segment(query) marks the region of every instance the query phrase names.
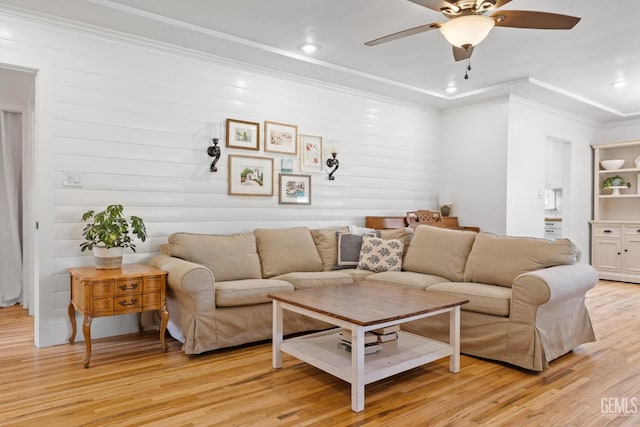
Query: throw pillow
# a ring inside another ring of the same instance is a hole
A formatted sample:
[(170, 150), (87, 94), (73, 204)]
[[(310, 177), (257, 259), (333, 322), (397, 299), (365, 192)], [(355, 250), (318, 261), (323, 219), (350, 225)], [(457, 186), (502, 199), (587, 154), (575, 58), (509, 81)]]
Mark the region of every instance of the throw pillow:
[(182, 233), (174, 233), (168, 237), (168, 255), (203, 265), (212, 271), (216, 282), (246, 279), (258, 279), (262, 278), (255, 237), (253, 233), (246, 233), (226, 235), (213, 235)]
[[(334, 269), (356, 268), (358, 265), (360, 257), (360, 253), (363, 239), (363, 235), (359, 234), (337, 232), (338, 242), (337, 241), (338, 251), (337, 265)], [(377, 237), (379, 233), (370, 233), (371, 236)]]
[(262, 268), (262, 277), (267, 278), (292, 272), (317, 272), (322, 271), (323, 267), (322, 261), (314, 243), (310, 230), (304, 227), (291, 227), (279, 229), (258, 229), (254, 230), (259, 255)]
[(358, 268), (375, 272), (396, 271), (401, 271), (403, 249), (404, 245), (401, 240), (393, 239), (386, 240), (381, 238), (364, 235), (359, 259)]
[(331, 271), (337, 265), (338, 241), (338, 237), (336, 234), (337, 231), (342, 232), (346, 232), (348, 231), (347, 227), (333, 227), (335, 228), (316, 229), (310, 230), (317, 249), (323, 264), (323, 271)]
[(476, 237), (476, 232), (456, 230), (427, 225), (419, 225), (416, 230), (403, 262), (403, 270), (408, 271), (439, 276), (455, 282), (462, 282), (468, 255)]
[(364, 227), (353, 225), (349, 225), (348, 227), (348, 231), (353, 234), (363, 235), (364, 234), (375, 233), (376, 231), (375, 229)]
[(499, 236), (484, 232), (478, 234), (469, 255), (464, 274), (464, 281), (510, 287), (517, 276), (524, 273), (554, 266), (577, 263), (579, 251), (573, 242), (566, 238), (550, 241), (545, 239), (529, 237)]

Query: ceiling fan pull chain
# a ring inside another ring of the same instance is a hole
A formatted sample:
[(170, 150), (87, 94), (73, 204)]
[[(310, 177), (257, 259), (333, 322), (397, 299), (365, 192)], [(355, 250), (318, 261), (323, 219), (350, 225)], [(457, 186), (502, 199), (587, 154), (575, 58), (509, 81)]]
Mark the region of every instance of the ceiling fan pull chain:
[(468, 53), (469, 51), (467, 48), (467, 53), (466, 64), (467, 64), (464, 78), (465, 78), (466, 81), (469, 78), (468, 73), (468, 71), (471, 71), (470, 58)]

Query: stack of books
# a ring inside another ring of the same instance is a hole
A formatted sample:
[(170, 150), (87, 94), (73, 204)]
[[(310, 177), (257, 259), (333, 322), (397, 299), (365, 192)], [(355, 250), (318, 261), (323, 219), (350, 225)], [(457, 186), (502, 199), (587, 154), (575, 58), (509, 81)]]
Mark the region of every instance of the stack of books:
[[(365, 355), (370, 354), (376, 353), (382, 349), (382, 345), (378, 341), (378, 336), (375, 334), (366, 331), (365, 336), (365, 342), (364, 351)], [(340, 341), (337, 346), (351, 352), (351, 343), (352, 342), (351, 331), (343, 328), (339, 335)]]
[(398, 338), (398, 331), (400, 331), (400, 325), (393, 325), (386, 327), (372, 330), (371, 333), (377, 337), (377, 342), (382, 343), (397, 340)]

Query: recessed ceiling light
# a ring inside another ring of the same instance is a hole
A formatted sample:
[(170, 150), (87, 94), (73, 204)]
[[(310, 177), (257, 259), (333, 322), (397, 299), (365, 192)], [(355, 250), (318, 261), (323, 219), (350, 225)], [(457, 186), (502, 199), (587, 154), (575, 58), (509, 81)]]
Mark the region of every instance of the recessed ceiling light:
[(626, 86), (629, 82), (626, 80), (617, 80), (619, 81), (612, 82), (611, 85), (616, 88), (622, 88)]
[(302, 44), (301, 48), (304, 52), (308, 53), (312, 53), (316, 51), (318, 49), (318, 45), (311, 43), (307, 43), (303, 45)]
[(450, 94), (455, 93), (457, 91), (457, 87), (453, 86), (450, 86), (446, 88), (445, 91)]

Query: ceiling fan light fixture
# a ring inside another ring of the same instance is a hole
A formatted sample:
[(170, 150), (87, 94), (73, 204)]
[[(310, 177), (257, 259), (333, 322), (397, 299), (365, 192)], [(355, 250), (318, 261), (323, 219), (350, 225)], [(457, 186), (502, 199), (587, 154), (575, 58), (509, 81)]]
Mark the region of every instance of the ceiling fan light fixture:
[(310, 54), (313, 53), (318, 50), (318, 45), (317, 45), (313, 43), (305, 43), (299, 48), (302, 50), (306, 53)]
[(484, 40), (496, 23), (491, 17), (480, 15), (466, 15), (460, 17), (454, 18), (444, 23), (439, 29), (448, 42), (457, 47), (462, 47), (466, 45), (475, 46)]
[(611, 83), (611, 85), (615, 88), (619, 88), (617, 89), (623, 88), (628, 85), (629, 82), (627, 80), (621, 79), (622, 80), (617, 80)]

